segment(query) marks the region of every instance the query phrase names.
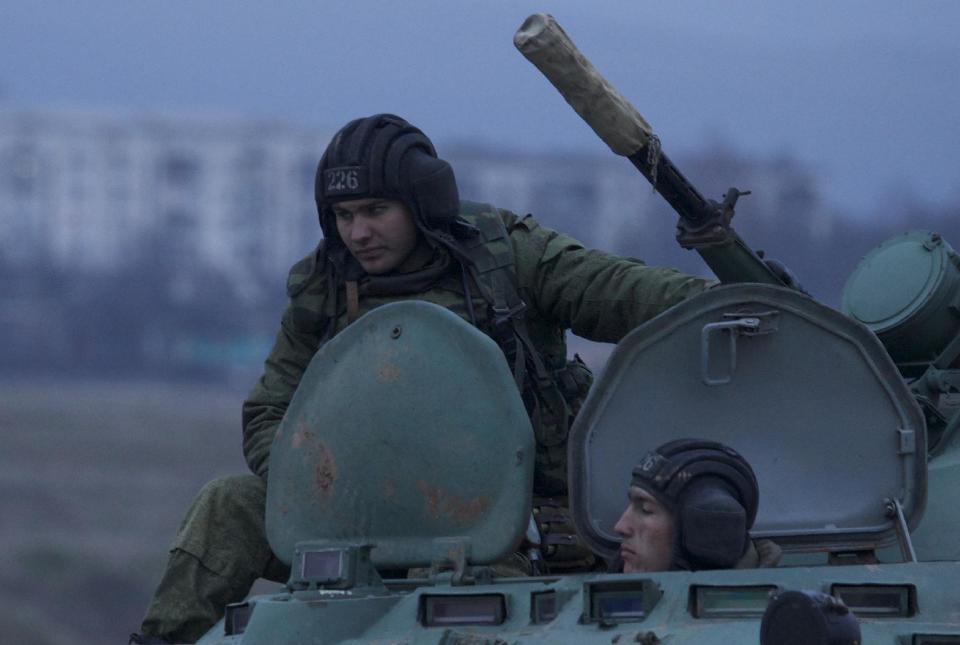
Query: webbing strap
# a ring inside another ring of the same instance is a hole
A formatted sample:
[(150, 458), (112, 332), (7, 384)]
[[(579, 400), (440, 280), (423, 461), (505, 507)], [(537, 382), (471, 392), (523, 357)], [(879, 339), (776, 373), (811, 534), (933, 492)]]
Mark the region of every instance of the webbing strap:
[(350, 280), (345, 283), (347, 311), (347, 321), (349, 325), (359, 317), (359, 298), (358, 285), (356, 281)]
[[(475, 272), (475, 278), (481, 289), (487, 291), (493, 314), (494, 333), (497, 341), (512, 367), (519, 391), (525, 392), (527, 374), (532, 374), (535, 381), (530, 413), (541, 444), (547, 446), (560, 445), (566, 440), (571, 410), (529, 337), (524, 313), (527, 306), (520, 296), (512, 244), (502, 218), (491, 204), (483, 204), (471, 212), (465, 213), (480, 233), (465, 249)], [(552, 429), (548, 437), (543, 430)]]
[(493, 335), (512, 368), (515, 380), (520, 391), (524, 391), (526, 376), (527, 352), (519, 340), (516, 321), (522, 319), (526, 305), (520, 297), (516, 284), (516, 274), (512, 245), (505, 227), (495, 208), (488, 204), (471, 204), (471, 208), (464, 213), (480, 234), (464, 246), (464, 251), (470, 261), (470, 270), (492, 312)]

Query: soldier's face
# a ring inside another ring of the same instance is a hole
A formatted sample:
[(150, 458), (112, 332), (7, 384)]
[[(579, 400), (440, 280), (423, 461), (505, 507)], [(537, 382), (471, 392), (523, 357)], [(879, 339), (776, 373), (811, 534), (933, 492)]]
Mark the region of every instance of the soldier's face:
[(430, 250), (415, 223), (411, 213), (401, 201), (379, 198), (364, 198), (339, 202), (333, 206), (338, 233), (349, 251), (368, 274), (377, 275), (393, 272), (407, 272), (420, 268), (430, 258)]
[(628, 490), (628, 505), (613, 529), (622, 539), (620, 553), (624, 566), (624, 572), (651, 572), (668, 570), (672, 561), (675, 537), (675, 521), (672, 513), (668, 510), (649, 493), (641, 488), (632, 485)]

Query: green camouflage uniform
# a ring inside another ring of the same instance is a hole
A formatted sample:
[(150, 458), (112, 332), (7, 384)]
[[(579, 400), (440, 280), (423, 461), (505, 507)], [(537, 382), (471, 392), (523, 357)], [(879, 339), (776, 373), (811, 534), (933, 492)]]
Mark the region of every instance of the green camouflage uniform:
[[(273, 556), (265, 538), (264, 504), (269, 452), (273, 438), (304, 371), (324, 339), (343, 330), (348, 322), (342, 283), (332, 295), (322, 246), (292, 268), (288, 281), (289, 303), (263, 374), (243, 405), (243, 452), (254, 475), (215, 481), (202, 491), (187, 516), (173, 545), (170, 564), (144, 620), (143, 633), (195, 640), (222, 615), (222, 605), (241, 600), (259, 576), (284, 581), (286, 573)], [(512, 248), (518, 293), (526, 304), (525, 317), (528, 335), (548, 369), (560, 376), (566, 366), (565, 330), (594, 341), (615, 343), (636, 326), (709, 286), (707, 281), (584, 247), (572, 238), (540, 226), (531, 215), (521, 218), (506, 211), (500, 211)], [(405, 280), (419, 286), (406, 291), (380, 276), (360, 282), (359, 314), (387, 303), (411, 298), (439, 304), (470, 321), (460, 265), (440, 249), (421, 273), (435, 276), (427, 281)], [(538, 428), (534, 495), (553, 497), (565, 495), (566, 438), (550, 428)], [(493, 336), (489, 307), (476, 288), (471, 289), (476, 326)], [(192, 567), (195, 572), (185, 585), (183, 571)], [(197, 597), (216, 599), (199, 607)]]

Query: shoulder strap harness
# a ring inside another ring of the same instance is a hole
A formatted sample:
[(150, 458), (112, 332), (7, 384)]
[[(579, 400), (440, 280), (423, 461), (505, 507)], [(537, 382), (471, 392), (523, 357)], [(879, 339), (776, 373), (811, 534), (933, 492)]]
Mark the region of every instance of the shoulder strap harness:
[(515, 258), (508, 231), (496, 208), (489, 204), (462, 202), (461, 216), (478, 230), (479, 235), (463, 243), (461, 247), (469, 262), (469, 269), (484, 298), (491, 307), (494, 338), (501, 348), (513, 370), (514, 378), (528, 408), (539, 443), (545, 446), (559, 446), (565, 443), (569, 427), (570, 408), (537, 349), (530, 340), (525, 317), (526, 305), (519, 293)]

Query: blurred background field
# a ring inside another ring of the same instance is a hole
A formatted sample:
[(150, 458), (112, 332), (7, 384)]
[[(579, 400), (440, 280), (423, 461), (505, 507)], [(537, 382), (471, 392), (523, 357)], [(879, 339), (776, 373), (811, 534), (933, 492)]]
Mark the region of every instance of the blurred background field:
[(166, 549), (183, 514), (198, 488), (214, 476), (244, 471), (239, 440), (239, 415), (242, 393), (209, 385), (132, 382), (33, 380), (0, 382), (0, 434), (4, 444), (0, 454), (0, 539), (0, 643), (32, 645), (126, 642), (126, 635), (136, 629), (164, 561)]

